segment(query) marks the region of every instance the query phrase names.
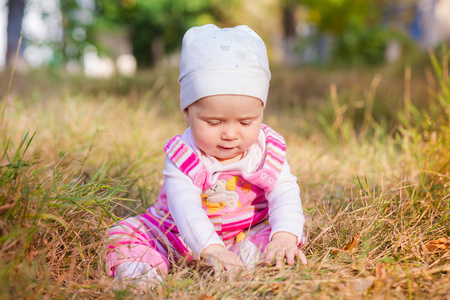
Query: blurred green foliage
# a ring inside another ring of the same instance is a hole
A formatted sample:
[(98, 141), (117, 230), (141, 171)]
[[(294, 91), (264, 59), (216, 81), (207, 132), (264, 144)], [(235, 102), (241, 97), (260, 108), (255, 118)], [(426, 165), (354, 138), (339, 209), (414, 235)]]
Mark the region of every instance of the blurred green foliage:
[(134, 54), (140, 66), (146, 66), (153, 65), (158, 55), (170, 52), (175, 49), (180, 45), (184, 32), (189, 28), (200, 23), (202, 19), (207, 19), (211, 14), (211, 1), (207, 0), (97, 0), (97, 4), (99, 13), (100, 23), (117, 26), (123, 26), (129, 30)]
[(317, 35), (328, 34), (334, 37), (334, 43), (332, 51), (332, 59), (335, 63), (354, 65), (376, 65), (384, 62), (386, 48), (389, 42), (395, 40), (400, 44), (403, 54), (407, 52), (414, 52), (414, 47), (411, 40), (406, 34), (392, 28), (388, 25), (384, 19), (388, 6), (393, 4), (383, 0), (324, 0), (320, 1), (308, 0), (301, 0), (300, 3), (308, 8), (308, 22), (316, 26), (317, 30)]
[(308, 21), (318, 28), (319, 33), (331, 33), (336, 36), (340, 36), (353, 28), (366, 28), (374, 25), (378, 25), (381, 19), (381, 1), (373, 0), (323, 0), (319, 1), (311, 0), (300, 0), (299, 3), (309, 8)]
[(376, 65), (384, 62), (385, 58), (385, 52), (388, 42), (394, 38), (396, 34), (391, 30), (378, 26), (365, 28), (354, 27), (346, 31), (338, 37), (334, 46), (333, 57), (334, 61), (338, 63), (343, 63), (353, 65)]
[[(225, 28), (243, 24), (249, 25), (267, 41), (283, 42), (283, 33), (291, 32), (296, 38), (296, 55), (302, 56), (306, 48), (321, 54), (316, 60), (320, 63), (328, 62), (330, 56), (332, 61), (340, 64), (361, 65), (376, 65), (384, 62), (386, 47), (390, 41), (395, 40), (400, 44), (402, 50), (401, 57), (406, 57), (405, 53), (414, 51), (414, 45), (407, 33), (401, 33), (393, 29), (387, 18), (390, 9), (404, 3), (414, 2), (418, 0), (402, 0), (397, 3), (392, 3), (386, 0), (269, 0), (265, 1), (221, 0), (94, 0), (90, 1), (72, 0), (59, 1), (63, 19), (63, 40), (52, 46), (55, 51), (54, 64), (60, 65), (72, 60), (81, 62), (84, 49), (90, 45), (94, 45), (100, 54), (118, 54), (111, 45), (103, 45), (99, 36), (103, 34), (114, 36), (121, 35), (130, 40), (133, 53), (138, 63), (138, 67), (148, 67), (160, 62), (163, 56), (177, 50), (181, 44), (183, 35), (189, 27), (211, 23)], [(325, 37), (331, 37), (331, 55), (323, 55), (317, 44)], [(307, 24), (312, 30), (313, 34), (306, 36), (299, 36), (296, 29), (299, 24)], [(269, 55), (275, 47), (268, 42)], [(286, 16), (292, 17), (287, 21)]]
[(95, 21), (94, 12), (95, 7), (84, 4), (80, 1), (76, 0), (65, 0), (59, 2), (60, 8), (62, 15), (62, 32), (63, 30), (62, 40), (58, 44), (54, 46), (55, 52), (54, 59), (51, 64), (60, 65), (70, 61), (80, 61), (83, 55), (83, 51), (86, 46), (96, 44), (96, 39), (94, 35), (93, 26)]

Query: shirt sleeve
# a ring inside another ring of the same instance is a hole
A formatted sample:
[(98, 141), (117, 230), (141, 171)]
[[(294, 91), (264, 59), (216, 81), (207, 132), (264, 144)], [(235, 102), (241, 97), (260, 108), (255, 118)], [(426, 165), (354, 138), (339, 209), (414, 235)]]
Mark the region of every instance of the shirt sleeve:
[(166, 157), (164, 173), (164, 186), (166, 191), (169, 210), (176, 224), (182, 238), (188, 247), (198, 256), (207, 247), (213, 244), (217, 244), (225, 246), (222, 240), (216, 232), (213, 224), (202, 207), (201, 198), (201, 189), (194, 185), (191, 179), (180, 170), (176, 166), (168, 157)]
[(272, 228), (270, 240), (274, 234), (282, 231), (290, 233), (297, 237), (297, 243), (299, 243), (302, 235), (305, 221), (305, 218), (303, 214), (302, 205), (300, 197), (300, 190), (298, 185), (296, 176), (291, 174), (289, 165), (286, 160), (279, 175), (275, 187), (269, 192), (265, 194), (269, 204), (269, 222)]

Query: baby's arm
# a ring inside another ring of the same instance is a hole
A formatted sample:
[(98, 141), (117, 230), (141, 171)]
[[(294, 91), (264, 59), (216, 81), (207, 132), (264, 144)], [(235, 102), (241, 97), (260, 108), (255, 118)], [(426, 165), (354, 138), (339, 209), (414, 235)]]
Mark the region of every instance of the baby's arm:
[(295, 176), (290, 173), (290, 168), (286, 160), (282, 170), (278, 177), (276, 185), (273, 190), (266, 194), (269, 204), (269, 219), (272, 229), (270, 240), (261, 258), (263, 262), (270, 263), (275, 259), (277, 268), (280, 268), (284, 257), (286, 257), (288, 265), (293, 265), (295, 257), (299, 258), (303, 265), (307, 263), (305, 255), (298, 248), (302, 233), (305, 220), (303, 213), (300, 195), (300, 191)]
[(202, 207), (201, 196), (202, 191), (199, 187), (195, 186), (190, 178), (178, 169), (170, 159), (166, 157), (164, 173), (164, 186), (167, 196), (167, 201), (170, 213), (176, 224), (181, 237), (193, 252), (199, 257), (203, 249), (212, 244), (225, 245), (216, 232), (213, 224)]
[(170, 160), (166, 160), (166, 167), (164, 171), (165, 179), (164, 183), (167, 195), (169, 209), (179, 231), (185, 242), (192, 250), (197, 255), (207, 263), (213, 267), (216, 276), (220, 275), (221, 271), (233, 271), (242, 268), (244, 265), (239, 256), (232, 252), (225, 249), (224, 244), (216, 232), (213, 224), (202, 207), (201, 200), (201, 189), (192, 184), (192, 180), (182, 173), (179, 170)]
[[(218, 245), (225, 250), (223, 242), (216, 232), (213, 224), (202, 207), (201, 198), (201, 189), (194, 185), (191, 179), (184, 174), (174, 165), (170, 159), (166, 158), (166, 166), (164, 172), (165, 179), (164, 184), (166, 190), (169, 209), (172, 216), (176, 224), (182, 238), (192, 251), (199, 257), (204, 258), (212, 256), (216, 257), (217, 251), (213, 251)], [(212, 258), (208, 258), (206, 262), (212, 261)], [(208, 246), (213, 248), (207, 250)], [(214, 263), (214, 267), (218, 264)]]

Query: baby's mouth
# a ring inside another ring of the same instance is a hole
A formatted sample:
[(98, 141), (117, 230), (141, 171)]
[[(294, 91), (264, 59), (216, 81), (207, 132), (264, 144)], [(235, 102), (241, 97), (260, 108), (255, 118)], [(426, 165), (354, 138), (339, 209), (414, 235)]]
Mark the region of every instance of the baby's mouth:
[(226, 150), (231, 150), (237, 147), (230, 147), (218, 146), (219, 149)]

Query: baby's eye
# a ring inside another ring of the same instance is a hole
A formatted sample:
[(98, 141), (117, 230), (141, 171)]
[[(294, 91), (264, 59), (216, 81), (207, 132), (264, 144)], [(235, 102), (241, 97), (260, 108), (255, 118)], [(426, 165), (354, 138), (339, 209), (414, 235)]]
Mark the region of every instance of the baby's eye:
[(248, 126), (252, 124), (252, 121), (241, 121), (240, 124), (244, 126)]
[(220, 121), (211, 120), (207, 120), (209, 121), (206, 121), (209, 125), (214, 126), (216, 126), (220, 124)]

